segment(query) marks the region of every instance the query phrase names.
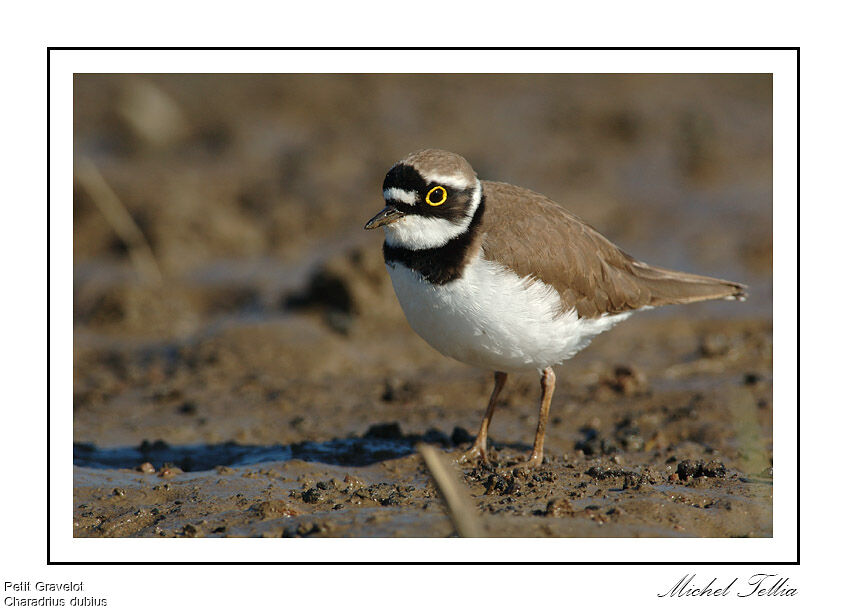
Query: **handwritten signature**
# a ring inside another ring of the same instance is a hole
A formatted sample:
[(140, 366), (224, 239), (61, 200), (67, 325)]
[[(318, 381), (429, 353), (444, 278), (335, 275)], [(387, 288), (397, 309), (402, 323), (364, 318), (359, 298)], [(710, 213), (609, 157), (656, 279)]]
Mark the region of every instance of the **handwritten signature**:
[(697, 574), (685, 575), (666, 592), (657, 594), (658, 597), (724, 597), (732, 593), (743, 598), (754, 596), (761, 597), (777, 597), (794, 596), (798, 593), (796, 588), (789, 586), (789, 578), (774, 574), (758, 573), (751, 576), (745, 584), (735, 585), (740, 581), (737, 576), (722, 585), (718, 582), (718, 578), (713, 578), (704, 586), (698, 586), (695, 580)]

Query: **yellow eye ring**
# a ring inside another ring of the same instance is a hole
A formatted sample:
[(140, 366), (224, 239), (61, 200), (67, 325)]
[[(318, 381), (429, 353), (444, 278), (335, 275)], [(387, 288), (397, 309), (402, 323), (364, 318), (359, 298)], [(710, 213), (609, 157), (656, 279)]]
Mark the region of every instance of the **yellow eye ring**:
[[(431, 189), (427, 194), (425, 199), (426, 203), (432, 206), (437, 206), (441, 205), (446, 201), (447, 197), (447, 192), (445, 188), (441, 186), (436, 186)], [(432, 198), (433, 196), (440, 199), (434, 200)]]

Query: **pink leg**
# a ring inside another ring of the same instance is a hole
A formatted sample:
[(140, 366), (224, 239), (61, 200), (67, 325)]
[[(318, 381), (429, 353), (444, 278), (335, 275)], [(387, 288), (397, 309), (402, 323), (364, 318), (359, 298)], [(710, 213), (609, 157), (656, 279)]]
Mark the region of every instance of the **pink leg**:
[(479, 432), (472, 447), (461, 456), (460, 461), (463, 462), (479, 458), (484, 462), (488, 462), (487, 453), (488, 428), (495, 409), (496, 402), (501, 391), (505, 384), (507, 377), (506, 373), (498, 371), (494, 373), (495, 383), (492, 393), (490, 397), (485, 415), (481, 424)]
[(533, 450), (528, 462), (524, 466), (530, 468), (536, 468), (541, 466), (543, 458), (543, 444), (550, 407), (555, 386), (556, 379), (552, 368), (548, 367), (543, 372), (541, 379), (542, 394), (541, 398), (538, 423), (534, 443)]

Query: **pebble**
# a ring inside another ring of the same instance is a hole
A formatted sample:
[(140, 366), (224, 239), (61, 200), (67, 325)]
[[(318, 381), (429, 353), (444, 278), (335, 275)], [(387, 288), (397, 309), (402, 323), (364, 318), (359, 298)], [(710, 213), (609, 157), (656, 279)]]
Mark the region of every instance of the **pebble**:
[(184, 534), (189, 537), (199, 537), (202, 535), (202, 531), (199, 527), (189, 523), (184, 526), (183, 531)]
[(313, 504), (319, 502), (323, 500), (323, 493), (318, 489), (313, 487), (309, 489), (302, 494), (302, 498), (304, 502)]
[(171, 478), (184, 472), (181, 469), (176, 467), (164, 467), (158, 472), (158, 476), (162, 478)]
[(544, 512), (544, 516), (555, 517), (570, 516), (574, 514), (574, 509), (570, 501), (560, 498), (549, 501)]
[(138, 471), (147, 474), (152, 474), (156, 472), (155, 467), (149, 462), (145, 462), (136, 467), (136, 471)]

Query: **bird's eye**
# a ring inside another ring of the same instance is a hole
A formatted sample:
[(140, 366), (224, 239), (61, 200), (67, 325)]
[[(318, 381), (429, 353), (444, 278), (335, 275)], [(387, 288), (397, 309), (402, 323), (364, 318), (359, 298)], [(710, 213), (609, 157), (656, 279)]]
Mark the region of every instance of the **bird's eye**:
[(431, 189), (427, 194), (425, 199), (427, 204), (431, 206), (438, 206), (442, 204), (446, 201), (447, 197), (447, 192), (445, 188), (441, 186), (436, 186)]

